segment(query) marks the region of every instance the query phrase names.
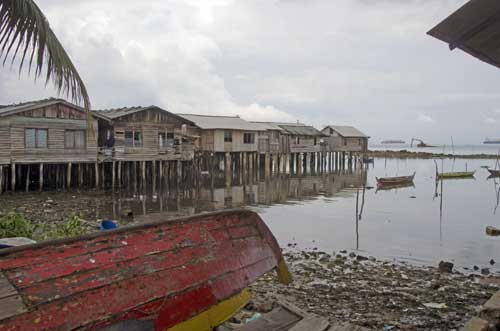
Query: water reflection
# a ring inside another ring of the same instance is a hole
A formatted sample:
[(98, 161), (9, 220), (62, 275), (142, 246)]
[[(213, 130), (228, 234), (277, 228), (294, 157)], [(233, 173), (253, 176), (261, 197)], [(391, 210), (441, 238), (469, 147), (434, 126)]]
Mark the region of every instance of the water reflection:
[[(289, 204), (300, 203), (313, 200), (320, 196), (329, 197), (341, 196), (346, 197), (354, 196), (357, 188), (365, 188), (367, 176), (365, 169), (355, 171), (326, 173), (319, 175), (314, 175), (299, 177), (283, 175), (259, 181), (248, 178), (231, 186), (227, 186), (225, 181), (216, 180), (212, 183), (203, 182), (198, 186), (170, 190), (146, 191), (141, 193), (130, 191), (112, 192), (112, 204), (104, 204), (97, 207), (98, 212), (97, 217), (119, 219), (126, 221), (143, 221), (153, 214), (160, 214), (164, 217), (187, 216), (202, 212), (249, 206), (263, 207), (278, 204)], [(364, 208), (364, 193), (361, 207)]]

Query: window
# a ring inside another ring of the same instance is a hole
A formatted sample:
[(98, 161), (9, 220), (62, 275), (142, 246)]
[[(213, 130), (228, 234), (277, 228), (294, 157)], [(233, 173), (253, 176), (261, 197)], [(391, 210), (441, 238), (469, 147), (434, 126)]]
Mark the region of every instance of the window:
[(317, 137), (314, 137), (314, 145), (317, 145)]
[(143, 147), (143, 139), (142, 132), (140, 131), (125, 131), (125, 140), (124, 142), (126, 147), (132, 147), (139, 148)]
[(86, 145), (85, 132), (84, 130), (65, 130), (65, 148), (68, 149), (84, 149)]
[(300, 145), (300, 137), (298, 136), (297, 135), (295, 143), (298, 145), (299, 143)]
[(253, 133), (244, 133), (243, 139), (243, 143), (246, 144), (254, 144), (255, 142), (255, 134)]
[(159, 132), (158, 135), (158, 144), (159, 148), (165, 148), (167, 144), (166, 139), (166, 133), (164, 132)]
[(25, 148), (48, 148), (48, 130), (46, 129), (40, 129), (28, 128), (26, 129), (25, 130)]
[(224, 131), (224, 142), (232, 142), (232, 132), (230, 131)]
[(343, 138), (343, 145), (346, 146), (347, 144), (347, 139), (345, 138)]

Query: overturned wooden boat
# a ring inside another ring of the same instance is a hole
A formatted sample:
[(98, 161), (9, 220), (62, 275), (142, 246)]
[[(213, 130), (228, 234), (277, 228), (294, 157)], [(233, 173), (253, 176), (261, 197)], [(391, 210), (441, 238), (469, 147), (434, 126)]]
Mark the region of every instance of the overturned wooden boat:
[(437, 175), (437, 179), (441, 180), (448, 179), (453, 179), (470, 178), (474, 178), (475, 171), (464, 171), (462, 172), (446, 172), (438, 173)]
[(289, 283), (291, 278), (276, 240), (261, 218), (256, 213), (246, 210), (234, 210), (205, 214), (172, 220), (162, 220), (79, 237), (45, 242), (0, 250), (0, 331), (33, 330), (124, 330), (132, 326), (140, 325), (149, 330), (210, 330), (230, 317), (244, 306), (250, 298), (246, 287), (264, 273), (276, 268), (280, 282)]
[(402, 185), (408, 184), (413, 185), (413, 181), (416, 173), (414, 171), (413, 175), (409, 176), (389, 177), (384, 177), (380, 178), (376, 177), (377, 184), (377, 188), (380, 189), (384, 187), (386, 187)]

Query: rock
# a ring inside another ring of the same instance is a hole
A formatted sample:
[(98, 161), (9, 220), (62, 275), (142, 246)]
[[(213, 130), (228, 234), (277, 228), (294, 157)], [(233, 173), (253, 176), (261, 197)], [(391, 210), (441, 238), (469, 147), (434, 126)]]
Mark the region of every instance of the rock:
[(23, 213), (25, 212), (27, 208), (25, 207), (18, 207), (17, 209), (16, 207), (16, 212), (19, 213)]
[(350, 258), (355, 258), (356, 256), (357, 255), (353, 252), (349, 253), (349, 255)]
[(444, 273), (452, 273), (453, 268), (454, 264), (450, 262), (442, 261), (439, 264), (438, 268), (439, 272)]
[(479, 267), (475, 265), (474, 264), (473, 269), (474, 271), (478, 271), (479, 269)]
[(492, 226), (487, 226), (486, 229), (486, 234), (490, 236), (500, 236), (500, 229), (496, 228)]
[(482, 268), (481, 270), (481, 274), (484, 275), (489, 275), (490, 273), (490, 272), (489, 268)]
[(474, 317), (466, 323), (464, 327), (463, 331), (488, 331), (489, 329), (489, 325), (488, 321), (485, 320), (477, 317)]
[(345, 254), (348, 252), (346, 250), (342, 250), (338, 253)]
[(359, 261), (364, 261), (368, 260), (368, 258), (360, 255), (358, 255), (357, 257), (356, 255), (356, 260)]
[(325, 255), (321, 257), (318, 261), (323, 264), (328, 263), (330, 261), (330, 257), (327, 255)]
[(494, 265), (496, 263), (495, 260), (491, 259), (489, 263), (491, 264), (489, 265)]

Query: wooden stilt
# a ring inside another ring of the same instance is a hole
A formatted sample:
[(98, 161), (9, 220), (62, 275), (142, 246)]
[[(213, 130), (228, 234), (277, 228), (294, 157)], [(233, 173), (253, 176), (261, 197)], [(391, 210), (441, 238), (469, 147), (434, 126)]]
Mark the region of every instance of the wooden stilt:
[(78, 189), (82, 189), (83, 187), (83, 163), (78, 163)]
[[(39, 191), (41, 191), (43, 190), (44, 180), (44, 165), (45, 164), (41, 163), (39, 165)], [(1, 179), (0, 181), (0, 187), (1, 187)], [(0, 178), (1, 176), (1, 170), (0, 172)], [(0, 192), (1, 192), (1, 188), (0, 188)]]
[(4, 184), (4, 175), (3, 171), (4, 167), (3, 165), (0, 165), (0, 194), (4, 193), (3, 192)]
[(146, 175), (146, 161), (142, 161), (141, 164), (141, 190), (145, 190), (147, 188)]
[(13, 162), (11, 165), (11, 190), (14, 192), (16, 189), (16, 164)]
[(106, 187), (106, 164), (104, 161), (101, 165), (101, 183), (102, 189), (105, 189)]
[(66, 189), (71, 189), (71, 170), (72, 166), (71, 162), (69, 162), (66, 168)]
[(156, 160), (153, 160), (152, 163), (152, 188), (153, 192), (156, 192), (156, 181), (157, 177), (156, 172)]
[(28, 192), (29, 192), (30, 179), (30, 175), (31, 167), (28, 163), (28, 165), (26, 165), (27, 169), (26, 175), (25, 186), (25, 191)]
[(112, 189), (114, 189), (116, 185), (116, 162), (114, 161), (112, 161)]
[(118, 172), (118, 178), (117, 176), (118, 183), (118, 187), (122, 188), (122, 163), (123, 162), (119, 161), (117, 163), (118, 170), (117, 168)]
[(98, 162), (95, 162), (95, 188), (98, 189), (99, 189), (99, 167)]
[(163, 183), (164, 174), (163, 176), (164, 165), (163, 160), (160, 160), (159, 163), (159, 187), (158, 187), (160, 191), (162, 191)]

